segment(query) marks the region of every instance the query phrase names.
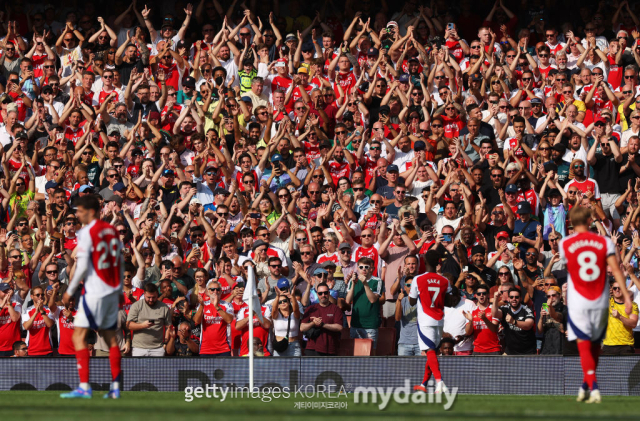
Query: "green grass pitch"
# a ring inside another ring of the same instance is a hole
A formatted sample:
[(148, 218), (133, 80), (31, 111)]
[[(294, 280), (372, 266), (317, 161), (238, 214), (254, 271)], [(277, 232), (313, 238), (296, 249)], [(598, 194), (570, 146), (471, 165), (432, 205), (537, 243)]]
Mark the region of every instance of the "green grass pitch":
[[(59, 392), (13, 391), (0, 393), (0, 411), (3, 420), (65, 420), (118, 421), (187, 420), (192, 421), (222, 419), (235, 421), (254, 420), (265, 421), (302, 420), (306, 421), (319, 420), (325, 421), (332, 416), (341, 421), (352, 420), (407, 420), (425, 419), (430, 420), (547, 420), (637, 420), (640, 397), (604, 397), (601, 405), (590, 405), (575, 402), (575, 396), (518, 396), (458, 395), (453, 407), (448, 411), (433, 404), (411, 404), (401, 405), (392, 403), (381, 412), (375, 404), (354, 404), (352, 395), (331, 399), (281, 398), (268, 402), (247, 398), (228, 399), (224, 402), (211, 398), (196, 399), (192, 402), (185, 402), (184, 393), (154, 392), (125, 392), (119, 401), (102, 399), (103, 392), (95, 392), (92, 400), (64, 400), (59, 398)], [(347, 402), (347, 409), (295, 409), (296, 402)]]

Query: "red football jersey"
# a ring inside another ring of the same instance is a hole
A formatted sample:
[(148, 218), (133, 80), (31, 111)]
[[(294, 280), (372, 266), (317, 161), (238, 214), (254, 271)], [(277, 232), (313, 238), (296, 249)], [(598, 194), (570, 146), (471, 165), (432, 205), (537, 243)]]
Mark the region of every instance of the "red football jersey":
[(573, 234), (561, 240), (559, 247), (560, 256), (565, 261), (568, 275), (567, 305), (570, 307), (588, 309), (606, 309), (609, 305), (608, 285), (606, 278), (607, 257), (616, 253), (616, 247), (609, 238), (588, 232)]
[(451, 290), (451, 287), (448, 279), (436, 273), (427, 272), (414, 278), (409, 295), (411, 297), (418, 300), (418, 324), (425, 326), (441, 326), (444, 322), (444, 304), (445, 294)]
[[(39, 313), (38, 313), (28, 331), (27, 339), (28, 347), (28, 352), (30, 356), (37, 356), (46, 355), (52, 352), (50, 337), (50, 329), (45, 324), (43, 316)], [(22, 323), (27, 322), (37, 310), (33, 305), (27, 312), (22, 315)], [(48, 307), (44, 306), (43, 309), (49, 318), (54, 318)]]
[[(230, 347), (227, 334), (227, 329), (228, 325), (219, 314), (217, 310), (209, 300), (204, 306), (204, 312), (202, 322), (200, 354), (214, 354), (230, 352)], [(224, 308), (226, 312), (232, 315), (234, 314), (233, 306), (224, 301), (220, 301), (220, 307)]]
[[(486, 324), (480, 316), (482, 311), (478, 307), (472, 312), (473, 324), (474, 348), (474, 353), (487, 353), (500, 352), (501, 350), (498, 334), (489, 330)], [(484, 310), (487, 320), (491, 321), (496, 319), (492, 318), (491, 307), (490, 305)]]
[[(11, 351), (14, 342), (21, 340), (20, 326), (21, 320), (14, 322), (11, 319), (8, 308), (2, 308), (0, 311), (0, 351)], [(17, 303), (11, 303), (17, 313), (21, 314), (21, 306)]]

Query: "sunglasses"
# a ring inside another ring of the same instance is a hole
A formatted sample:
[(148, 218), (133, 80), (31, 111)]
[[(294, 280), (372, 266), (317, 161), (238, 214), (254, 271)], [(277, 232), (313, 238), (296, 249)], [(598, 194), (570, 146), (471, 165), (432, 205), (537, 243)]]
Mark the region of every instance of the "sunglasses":
[(503, 273), (499, 273), (498, 276), (508, 276), (509, 274), (509, 272), (501, 272)]
[(277, 302), (280, 304), (286, 304), (290, 301), (286, 300), (281, 300)]
[(619, 291), (620, 289), (620, 287), (612, 287), (612, 290), (615, 291)]
[(325, 291), (321, 292), (317, 292), (318, 296), (322, 296), (329, 295), (329, 291)]
[(268, 265), (272, 268), (278, 268), (281, 266), (279, 265)]
[(371, 267), (368, 265), (360, 265), (357, 267), (361, 270), (369, 270)]
[(519, 296), (511, 296), (510, 294), (509, 299), (518, 299), (521, 297)]
[(546, 298), (551, 298), (556, 297), (559, 295), (557, 294), (550, 294), (546, 296), (548, 297)]
[(303, 237), (305, 238), (296, 238), (296, 241), (301, 242), (307, 241), (308, 239), (308, 237)]
[(221, 288), (209, 288), (209, 291), (215, 292), (217, 291), (221, 291)]
[(58, 272), (57, 270), (54, 270), (50, 271), (46, 271), (47, 274), (57, 274)]
[(301, 252), (301, 254), (300, 252), (301, 256), (311, 255), (313, 253), (309, 252)]
[(583, 165), (574, 165), (574, 168), (577, 169), (583, 169), (586, 167)]
[(486, 292), (476, 292), (475, 295), (480, 296), (485, 296), (489, 294)]

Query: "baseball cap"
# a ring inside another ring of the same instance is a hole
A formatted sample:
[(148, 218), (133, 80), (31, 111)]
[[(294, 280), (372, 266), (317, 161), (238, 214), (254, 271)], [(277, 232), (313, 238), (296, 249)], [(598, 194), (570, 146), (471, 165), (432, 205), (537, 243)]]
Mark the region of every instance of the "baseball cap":
[(281, 58), (277, 60), (275, 65), (273, 66), (277, 68), (280, 67), (286, 67), (286, 59), (282, 58)]
[(132, 150), (131, 155), (134, 156), (142, 156), (143, 154), (142, 150), (138, 148), (136, 148)]
[(214, 195), (218, 195), (221, 194), (226, 196), (230, 194), (228, 190), (227, 190), (223, 188), (219, 187), (215, 189), (214, 194)]
[(196, 82), (194, 78), (189, 76), (183, 78), (182, 83), (183, 86), (187, 86), (193, 88), (195, 88)]
[(398, 27), (398, 23), (395, 21), (390, 21), (387, 23), (387, 27), (389, 27), (393, 26)]
[(387, 172), (399, 172), (399, 169), (397, 165), (393, 164), (392, 164), (387, 167)]
[(596, 124), (601, 123), (606, 125), (607, 122), (606, 119), (600, 116), (595, 119), (594, 124)]
[(536, 97), (535, 97), (530, 100), (531, 105), (532, 104), (542, 104), (542, 100), (540, 98)]
[(338, 248), (338, 250), (347, 249), (351, 250), (351, 246), (350, 244), (346, 242), (341, 242)]
[(105, 202), (115, 202), (119, 204), (120, 205), (122, 205), (123, 199), (119, 196), (114, 196), (107, 199), (106, 198)]
[(175, 177), (175, 174), (173, 170), (169, 169), (165, 169), (162, 174), (163, 176), (168, 177)]
[(272, 156), (271, 161), (273, 163), (278, 162), (282, 162), (283, 160), (283, 156), (277, 153)]
[(0, 283), (0, 291), (5, 292), (12, 288), (11, 287), (8, 283)]
[(378, 112), (380, 114), (389, 114), (390, 112), (390, 107), (387, 105), (383, 105), (379, 107)]
[(470, 79), (474, 81), (481, 81), (482, 79), (482, 78), (481, 74), (477, 73), (475, 73), (470, 75)]
[(479, 254), (485, 254), (486, 251), (484, 247), (479, 245), (477, 245), (472, 247), (471, 252), (472, 255)]
[(510, 237), (507, 231), (500, 231), (496, 236), (496, 238), (505, 238), (509, 239)]
[(401, 83), (408, 83), (409, 81), (409, 75), (407, 74), (403, 74), (399, 76), (398, 81)]
[(57, 183), (54, 181), (48, 181), (45, 185), (45, 190), (52, 189), (52, 188), (54, 189), (58, 187), (58, 183)]
[(285, 42), (290, 41), (297, 41), (297, 37), (292, 33), (288, 33), (285, 38)]
[(424, 141), (419, 140), (414, 143), (414, 151), (421, 151), (426, 149), (426, 145)]
[(113, 191), (120, 191), (125, 190), (126, 186), (121, 182), (117, 182), (119, 183), (115, 183), (113, 187)]
[(153, 111), (148, 114), (147, 120), (160, 120), (161, 116), (161, 114), (160, 113), (156, 111)]
[(243, 102), (248, 103), (252, 103), (252, 101), (250, 97), (248, 96), (242, 96), (241, 99)]
[(18, 139), (28, 139), (28, 136), (26, 131), (23, 130), (16, 133), (15, 138)]
[(88, 190), (92, 190), (92, 187), (88, 185), (83, 185), (79, 187), (79, 192), (82, 193), (86, 192)]
[(337, 267), (336, 263), (331, 260), (328, 260), (324, 262), (320, 265), (324, 268), (328, 268), (331, 267), (335, 268)]
[(258, 247), (267, 245), (269, 244), (262, 240), (258, 240), (254, 242), (252, 246), (252, 250), (255, 251)]
[(419, 61), (418, 58), (414, 57), (412, 57), (407, 60), (408, 63), (413, 62), (418, 63), (419, 65)]
[(288, 279), (283, 277), (284, 278), (280, 278), (277, 283), (277, 288), (281, 290), (288, 290), (290, 287), (290, 283)]
[(522, 201), (517, 204), (517, 211), (516, 213), (521, 215), (524, 214), (528, 214), (532, 212), (531, 205), (526, 201)]
[(53, 90), (51, 86), (49, 85), (45, 85), (42, 89), (41, 93), (44, 94), (52, 94)]
[(240, 282), (236, 282), (232, 285), (232, 289), (239, 288), (243, 288), (245, 287), (245, 283), (241, 281)]
[(328, 274), (328, 273), (325, 269), (321, 268), (316, 268), (314, 272), (313, 271), (313, 275), (317, 275)]
[(297, 69), (297, 73), (300, 74), (308, 74), (308, 69), (305, 67), (300, 67)]
[(518, 192), (518, 188), (514, 183), (507, 185), (505, 189), (505, 193), (516, 193)]
[(192, 205), (197, 204), (201, 205), (203, 203), (196, 197), (194, 197), (190, 200), (189, 204)]
[(563, 154), (566, 152), (566, 147), (560, 143), (559, 143), (552, 146), (552, 149), (557, 151)]
[(379, 54), (379, 50), (377, 48), (373, 48), (373, 47), (369, 49), (367, 53), (368, 56), (378, 56)]

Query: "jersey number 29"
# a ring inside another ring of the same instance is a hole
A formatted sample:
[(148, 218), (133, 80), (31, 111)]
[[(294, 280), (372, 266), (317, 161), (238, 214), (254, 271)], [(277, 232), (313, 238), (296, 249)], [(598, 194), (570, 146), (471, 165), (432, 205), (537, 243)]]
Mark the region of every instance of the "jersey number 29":
[(98, 264), (98, 269), (101, 270), (108, 269), (116, 265), (117, 259), (119, 242), (117, 238), (113, 238), (112, 238), (107, 245), (107, 241), (100, 241), (96, 247), (96, 251), (99, 255)]

